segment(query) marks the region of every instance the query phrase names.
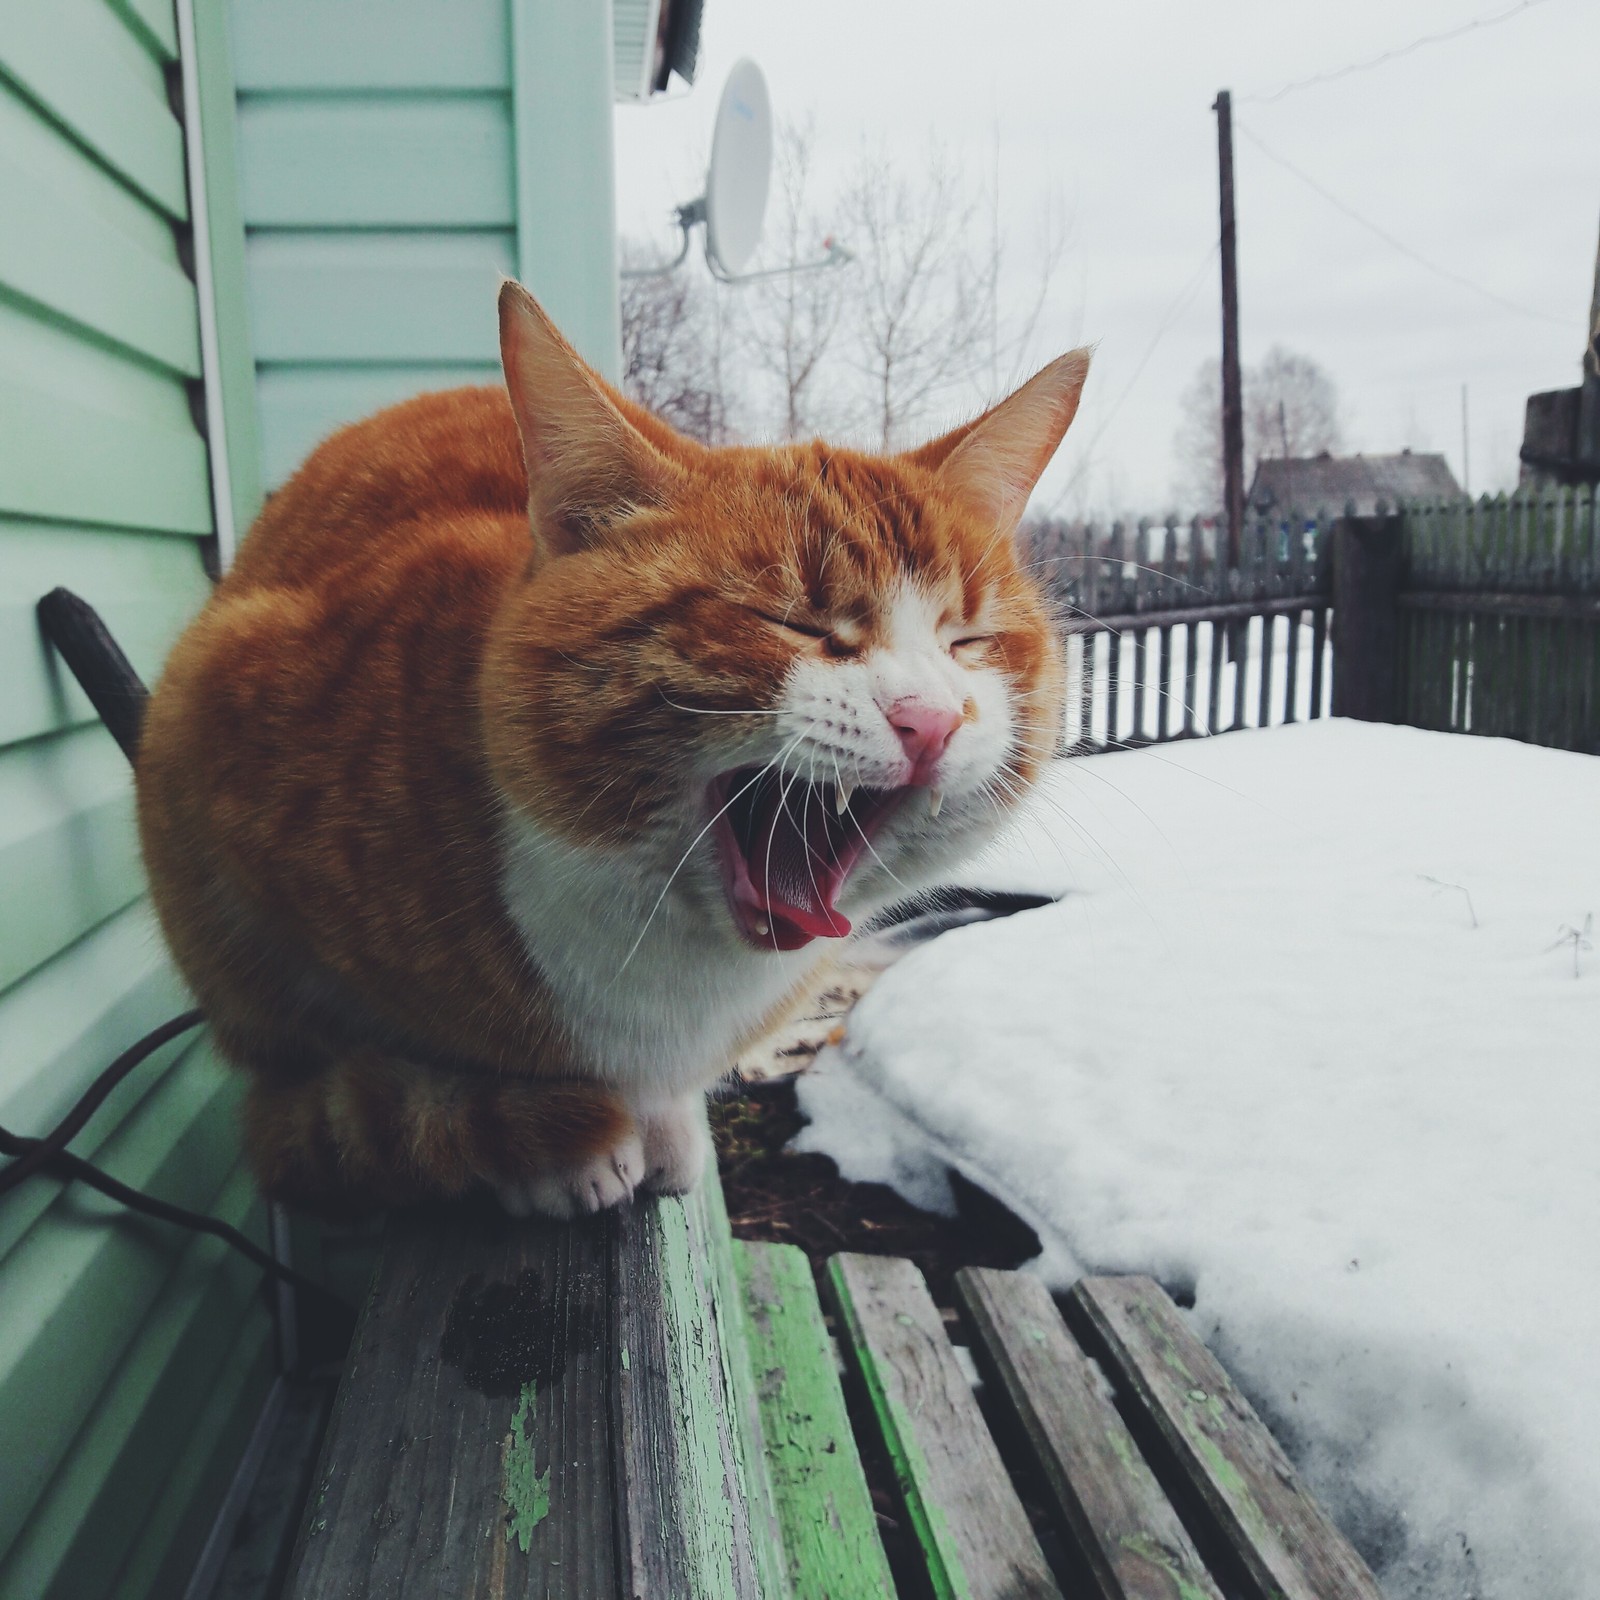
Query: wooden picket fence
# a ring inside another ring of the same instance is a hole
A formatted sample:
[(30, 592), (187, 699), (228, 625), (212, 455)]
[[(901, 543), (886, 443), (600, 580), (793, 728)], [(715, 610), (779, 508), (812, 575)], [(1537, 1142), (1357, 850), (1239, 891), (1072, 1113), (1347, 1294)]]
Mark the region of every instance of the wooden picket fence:
[(1239, 564), (1229, 565), (1219, 524), (1167, 522), (1034, 528), (1029, 557), (1057, 609), (1067, 648), (1070, 698), (1064, 745), (1074, 754), (1318, 717), (1327, 714), (1329, 687), (1327, 519), (1298, 519), (1295, 525), (1258, 519), (1245, 529)]
[(1238, 563), (1227, 561), (1225, 529), (1201, 520), (1081, 525), (1045, 524), (1030, 529), (1029, 559), (1058, 611), (1068, 657), (1070, 701), (1062, 747), (1078, 754), (1342, 714), (1600, 753), (1600, 538), (1594, 489), (1565, 489), (1407, 506), (1371, 517), (1317, 515), (1254, 519), (1244, 528)]
[(1403, 525), (1398, 650), (1398, 718), (1431, 729), (1508, 736), (1550, 746), (1600, 753), (1600, 536), (1593, 488), (1564, 488), (1470, 502), (1407, 508)]

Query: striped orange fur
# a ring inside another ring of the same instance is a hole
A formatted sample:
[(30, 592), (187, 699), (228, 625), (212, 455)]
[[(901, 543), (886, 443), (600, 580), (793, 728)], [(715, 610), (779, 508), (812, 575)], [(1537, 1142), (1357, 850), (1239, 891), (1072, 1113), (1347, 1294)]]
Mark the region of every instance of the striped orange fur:
[(175, 648), (150, 705), (137, 766), (142, 845), (162, 926), (228, 1057), (248, 1074), (247, 1146), (267, 1192), (329, 1214), (492, 1186), (509, 1208), (566, 1214), (693, 1182), (705, 1157), (699, 1100), (736, 1051), (805, 980), (840, 928), (937, 876), (991, 834), (1052, 750), (1060, 717), (1060, 649), (1010, 539), (1028, 493), (1076, 410), (1087, 357), (1068, 355), (985, 416), (918, 451), (883, 458), (817, 444), (707, 451), (613, 392), (575, 356), (525, 291), (508, 283), (500, 302), (507, 387), (424, 395), (334, 434), (273, 497), (205, 609)]

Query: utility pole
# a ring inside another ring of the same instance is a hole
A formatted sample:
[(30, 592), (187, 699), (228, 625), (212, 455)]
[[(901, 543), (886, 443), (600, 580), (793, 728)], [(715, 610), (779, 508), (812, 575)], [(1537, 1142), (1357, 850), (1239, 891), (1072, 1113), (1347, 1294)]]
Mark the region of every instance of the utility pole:
[(1600, 249), (1597, 249), (1595, 276), (1587, 339), (1582, 365), (1583, 378), (1580, 389), (1578, 421), (1574, 455), (1577, 461), (1593, 471), (1600, 463)]
[(1239, 350), (1237, 273), (1230, 91), (1221, 90), (1212, 108), (1217, 113), (1220, 187), (1220, 245), (1222, 293), (1222, 409), (1225, 505), (1228, 533), (1228, 556), (1230, 568), (1239, 566), (1244, 516), (1242, 383)]
[(1468, 385), (1463, 383), (1461, 390), (1463, 467), (1462, 489), (1464, 493), (1470, 496), (1470, 442), (1468, 396)]

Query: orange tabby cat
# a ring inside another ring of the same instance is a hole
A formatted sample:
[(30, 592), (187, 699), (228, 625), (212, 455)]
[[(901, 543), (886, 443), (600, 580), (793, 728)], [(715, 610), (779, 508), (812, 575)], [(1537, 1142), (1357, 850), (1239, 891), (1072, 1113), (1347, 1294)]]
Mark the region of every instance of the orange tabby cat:
[(703, 1091), (815, 967), (821, 951), (860, 918), (934, 879), (990, 836), (1052, 751), (1061, 712), (1061, 650), (1011, 541), (1028, 494), (1075, 413), (1088, 355), (1067, 354), (982, 418), (917, 451), (882, 458), (809, 444), (711, 450), (688, 441), (608, 387), (574, 354), (526, 291), (508, 282), (499, 300), (506, 388), (424, 395), (335, 434), (272, 499), (203, 613), (176, 647), (150, 705), (137, 766), (142, 843), (162, 926), (228, 1057), (249, 1074), (246, 1141), (265, 1192), (330, 1215), (489, 1185), (513, 1214), (592, 1212), (645, 1189), (683, 1192), (704, 1168)]

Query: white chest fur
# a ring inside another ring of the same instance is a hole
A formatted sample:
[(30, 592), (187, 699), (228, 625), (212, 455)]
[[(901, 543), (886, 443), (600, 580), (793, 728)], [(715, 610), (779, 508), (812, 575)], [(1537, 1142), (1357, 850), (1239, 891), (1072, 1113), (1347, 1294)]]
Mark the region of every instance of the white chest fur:
[(737, 1045), (829, 951), (825, 944), (788, 953), (748, 949), (705, 902), (693, 877), (661, 892), (666, 875), (625, 857), (572, 846), (541, 830), (524, 816), (512, 815), (504, 825), (502, 895), (525, 948), (556, 998), (566, 1033), (593, 1075), (641, 1098), (670, 1097), (708, 1086), (727, 1070)]

